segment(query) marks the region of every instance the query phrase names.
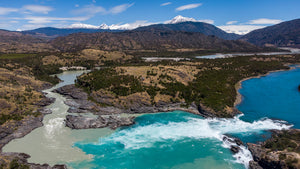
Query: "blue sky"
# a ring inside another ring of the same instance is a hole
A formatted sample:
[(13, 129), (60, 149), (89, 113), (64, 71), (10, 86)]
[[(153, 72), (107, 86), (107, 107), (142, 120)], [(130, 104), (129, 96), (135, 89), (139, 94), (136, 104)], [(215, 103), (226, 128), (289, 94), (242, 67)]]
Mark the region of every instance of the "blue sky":
[(300, 0), (175, 0), (149, 0), (145, 1), (137, 0), (0, 0), (0, 29), (17, 30), (19, 29), (24, 30), (47, 26), (60, 27), (67, 27), (76, 23), (80, 23), (94, 25), (100, 25), (103, 23), (110, 25), (114, 24), (121, 25), (128, 23), (132, 25), (136, 24), (145, 25), (153, 23), (162, 23), (178, 15), (194, 18), (197, 20), (204, 20), (217, 26), (229, 32), (233, 32), (242, 33), (249, 30), (266, 26), (293, 19), (300, 18), (300, 14), (299, 10), (300, 4)]

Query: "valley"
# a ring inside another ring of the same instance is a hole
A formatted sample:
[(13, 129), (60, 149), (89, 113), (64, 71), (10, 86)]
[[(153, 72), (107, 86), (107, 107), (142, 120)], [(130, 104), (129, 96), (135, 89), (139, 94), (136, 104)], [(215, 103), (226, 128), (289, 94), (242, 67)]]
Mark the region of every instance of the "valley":
[[(178, 148), (178, 152), (172, 149), (162, 157), (157, 168), (176, 167), (191, 168), (208, 160), (207, 166), (243, 168), (268, 167), (299, 168), (299, 130), (290, 128), (298, 123), (288, 124), (292, 120), (281, 121), (275, 120), (269, 115), (262, 117), (258, 116), (244, 120), (243, 115), (247, 116), (247, 109), (242, 112), (236, 101), (239, 96), (239, 86), (245, 79), (268, 76), (271, 71), (290, 71), (298, 68), (289, 65), (298, 65), (300, 61), (299, 53), (284, 53), (288, 47), (298, 47), (299, 30), (295, 29), (292, 35), (286, 36), (280, 43), (273, 39), (269, 41), (265, 39), (258, 42), (254, 41), (252, 36), (258, 41), (259, 31), (267, 31), (276, 27), (284, 29), (286, 25), (298, 25), (298, 19), (252, 32), (243, 36), (227, 33), (210, 24), (190, 21), (171, 24), (156, 24), (137, 28), (132, 30), (86, 29), (61, 29), (43, 28), (36, 30), (19, 32), (0, 30), (0, 146), (1, 150), (0, 163), (1, 168), (11, 168), (15, 166), (22, 168), (64, 168), (68, 167), (79, 168), (97, 167), (127, 168), (133, 165), (141, 166), (140, 151), (145, 150), (151, 156), (157, 156), (155, 150), (159, 149), (168, 152), (168, 144)], [(172, 155), (177, 156), (187, 150), (193, 153), (182, 159), (182, 163), (167, 163), (166, 157)], [(269, 134), (268, 130), (275, 130), (272, 136), (264, 138), (262, 143), (254, 144), (246, 139), (260, 140), (265, 132)], [(37, 146), (39, 150), (51, 153), (45, 158), (39, 157), (39, 153), (33, 153), (32, 146)], [(111, 164), (109, 160), (115, 160), (119, 151), (126, 155), (119, 158), (122, 165)], [(224, 57), (210, 59), (204, 56), (223, 52)], [(134, 164), (124, 157), (131, 153), (133, 159), (140, 159)], [(203, 149), (212, 153), (204, 155), (196, 153)], [(50, 140), (53, 147), (42, 144)], [(212, 133), (198, 134), (206, 129)], [(274, 55), (263, 55), (267, 52), (274, 53)], [(133, 138), (130, 143), (125, 140), (129, 138)], [(99, 149), (112, 151), (98, 152)], [(149, 161), (149, 166), (157, 165)], [(28, 153), (31, 157), (18, 152)], [(208, 145), (207, 149), (199, 145)], [(219, 149), (222, 153), (213, 151)], [(233, 127), (228, 130), (227, 125)], [(142, 135), (135, 135), (138, 131)], [(242, 134), (249, 133), (249, 137)], [(55, 156), (58, 152), (62, 156)], [(284, 142), (278, 142), (279, 138)]]

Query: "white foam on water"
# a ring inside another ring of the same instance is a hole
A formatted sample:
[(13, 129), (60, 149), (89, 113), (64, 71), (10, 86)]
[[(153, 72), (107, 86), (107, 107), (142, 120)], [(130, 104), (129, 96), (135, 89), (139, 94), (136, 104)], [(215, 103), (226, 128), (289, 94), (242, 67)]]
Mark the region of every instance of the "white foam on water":
[(45, 136), (50, 139), (54, 138), (54, 136), (59, 134), (63, 130), (61, 130), (64, 126), (64, 118), (52, 118), (54, 119), (50, 119), (45, 125), (45, 128), (46, 132), (44, 132)]
[[(239, 133), (248, 132), (255, 132), (265, 130), (277, 129), (278, 130), (287, 129), (291, 127), (291, 125), (288, 125), (282, 121), (277, 121), (265, 118), (251, 123), (240, 120), (241, 115), (231, 119), (213, 118), (207, 119), (203, 119), (188, 117), (186, 122), (170, 122), (167, 124), (163, 124), (158, 122), (150, 125), (140, 126), (135, 127), (122, 130), (113, 134), (109, 137), (100, 139), (98, 144), (103, 145), (103, 144), (120, 143), (124, 145), (126, 149), (137, 149), (150, 147), (154, 146), (154, 143), (159, 142), (175, 141), (180, 140), (187, 138), (198, 139), (203, 139), (205, 138), (218, 140), (224, 143), (221, 145), (226, 148), (230, 148), (232, 145), (237, 146), (235, 142), (226, 140), (224, 140), (225, 134)], [(249, 150), (245, 146), (241, 145), (240, 147), (240, 151), (236, 154), (234, 156), (236, 160), (235, 162), (243, 164), (248, 167), (250, 159), (252, 161), (252, 156)]]
[(288, 125), (285, 121), (273, 120), (266, 118), (261, 119), (253, 122), (252, 123), (243, 121), (244, 120), (240, 120), (240, 117), (244, 115), (239, 115), (231, 119), (224, 119), (220, 118), (206, 119), (208, 120), (211, 127), (216, 130), (220, 130), (223, 133), (236, 133), (253, 132), (258, 131), (275, 129), (278, 130), (288, 129), (288, 128), (292, 127), (292, 125)]

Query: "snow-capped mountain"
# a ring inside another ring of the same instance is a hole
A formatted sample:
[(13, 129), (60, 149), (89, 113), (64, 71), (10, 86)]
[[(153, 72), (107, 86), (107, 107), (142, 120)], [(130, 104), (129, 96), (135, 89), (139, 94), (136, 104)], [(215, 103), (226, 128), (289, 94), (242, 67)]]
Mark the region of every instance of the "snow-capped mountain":
[(102, 24), (99, 26), (92, 25), (79, 23), (73, 24), (66, 28), (77, 29), (96, 29), (113, 30), (130, 30), (135, 29), (139, 27), (146, 26), (153, 24), (156, 24), (154, 23), (150, 23), (146, 21), (137, 21), (133, 23), (118, 24), (114, 24), (110, 25), (110, 26), (106, 24)]
[(99, 26), (92, 25), (88, 24), (77, 23), (73, 24), (66, 28), (79, 29), (98, 29), (101, 27)]
[(175, 24), (185, 22), (198, 22), (196, 19), (187, 17), (184, 17), (180, 15), (179, 15), (175, 17), (171, 20), (165, 22), (165, 24)]
[(110, 29), (110, 27), (106, 24), (101, 24), (99, 27), (99, 29)]
[[(152, 23), (145, 21), (138, 21), (131, 23), (119, 24), (115, 24), (109, 25), (103, 24), (99, 26), (92, 25), (79, 23), (73, 24), (66, 28), (87, 29), (100, 29), (119, 30), (130, 30), (138, 28), (144, 26), (148, 26), (154, 24), (159, 24), (157, 23)], [(185, 22), (203, 22), (211, 24), (213, 24), (213, 21), (211, 20), (197, 20), (193, 18), (185, 17), (179, 15), (170, 20), (163, 22), (165, 24), (175, 24)]]

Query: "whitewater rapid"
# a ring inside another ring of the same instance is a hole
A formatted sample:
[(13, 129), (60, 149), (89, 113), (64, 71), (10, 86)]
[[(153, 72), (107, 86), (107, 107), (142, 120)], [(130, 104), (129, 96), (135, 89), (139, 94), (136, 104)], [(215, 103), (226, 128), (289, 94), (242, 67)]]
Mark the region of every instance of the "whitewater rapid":
[[(229, 134), (240, 133), (248, 133), (259, 132), (265, 130), (269, 130), (276, 129), (278, 130), (287, 129), (293, 126), (291, 126), (282, 121), (275, 121), (267, 118), (252, 122), (252, 123), (243, 121), (239, 118), (243, 115), (239, 115), (232, 119), (214, 118), (203, 119), (203, 118), (186, 117), (186, 121), (178, 122), (174, 122), (162, 123), (158, 122), (148, 125), (139, 126), (131, 128), (121, 130), (112, 134), (111, 136), (104, 138), (99, 139), (99, 141), (94, 143), (96, 145), (105, 145), (120, 144), (124, 145), (125, 149), (133, 150), (146, 148), (150, 148), (156, 146), (156, 143), (162, 143), (175, 142), (179, 140), (190, 139), (209, 139), (221, 141), (224, 148), (230, 149), (232, 145), (238, 146), (235, 142), (229, 141), (231, 137), (225, 136)], [(249, 161), (252, 160), (252, 156), (249, 150), (243, 145), (240, 145), (240, 150), (237, 154), (233, 155), (236, 160), (234, 162), (243, 164), (247, 168), (249, 165)], [(229, 140), (224, 138), (224, 137), (229, 138)]]
[[(147, 151), (147, 148), (153, 148), (159, 143), (165, 143), (161, 146), (172, 146), (172, 143), (176, 141), (193, 139), (200, 140), (208, 140), (220, 142), (222, 147), (230, 149), (232, 145), (238, 146), (233, 142), (223, 138), (231, 134), (263, 132), (261, 131), (276, 129), (278, 130), (287, 129), (293, 126), (283, 121), (273, 120), (266, 118), (251, 122), (247, 122), (240, 119), (242, 115), (230, 119), (218, 118), (211, 118), (205, 119), (201, 117), (189, 116), (184, 116), (182, 120), (170, 120), (166, 122), (162, 122), (158, 120), (152, 123), (144, 125), (135, 124), (134, 127), (123, 128), (113, 131), (105, 129), (72, 130), (64, 126), (64, 120), (69, 107), (64, 104), (65, 98), (57, 93), (53, 93), (52, 90), (65, 85), (73, 84), (77, 76), (83, 73), (83, 71), (74, 71), (72, 72), (65, 72), (58, 76), (65, 81), (60, 83), (51, 89), (45, 90), (47, 97), (52, 97), (56, 98), (56, 102), (48, 107), (53, 113), (44, 117), (44, 126), (33, 131), (23, 138), (17, 139), (12, 141), (3, 148), (3, 152), (24, 152), (31, 156), (28, 162), (37, 163), (47, 163), (51, 165), (67, 163), (79, 163), (83, 160), (93, 160), (93, 155), (85, 152), (76, 146), (77, 143), (83, 144), (106, 145), (109, 147), (112, 145), (123, 145), (125, 150), (132, 151), (136, 150)], [(235, 161), (231, 162), (243, 164), (247, 168), (250, 160), (252, 160), (251, 152), (244, 146), (240, 146), (241, 151), (234, 155)], [(152, 114), (142, 116), (156, 116)], [(161, 115), (168, 115), (166, 112)], [(158, 149), (163, 147), (157, 147)]]

